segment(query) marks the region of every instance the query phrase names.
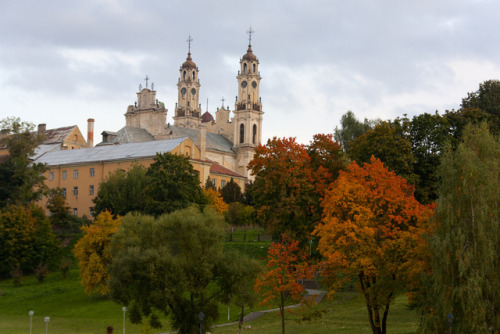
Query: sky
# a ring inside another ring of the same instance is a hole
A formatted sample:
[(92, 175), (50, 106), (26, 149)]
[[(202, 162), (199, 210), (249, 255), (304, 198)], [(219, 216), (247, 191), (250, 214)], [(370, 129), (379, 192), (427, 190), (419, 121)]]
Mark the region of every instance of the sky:
[(247, 52), (249, 27), (253, 28), (252, 48), (260, 63), (261, 82), (260, 91), (264, 112), (263, 141), (273, 137), (296, 137), (299, 142), (307, 144), (315, 133), (332, 133), (340, 123), (341, 116), (350, 110), (360, 119), (392, 119), (405, 114), (409, 116), (459, 108), (462, 98), (477, 90), (482, 81), (500, 78), (500, 1), (494, 0), (341, 0), (257, 0), (249, 1), (227, 0), (171, 0), (167, 1), (151, 0), (1, 0), (0, 27), (0, 118), (17, 117), (34, 124), (46, 123), (48, 129), (76, 124), (86, 137), (88, 118), (95, 118), (95, 143), (100, 142), (102, 130), (117, 131), (125, 125), (124, 114), (128, 106), (134, 104), (139, 85), (145, 86), (146, 74), (153, 81), (157, 96), (168, 108), (167, 122), (171, 123), (176, 101), (180, 65), (186, 60), (188, 36), (192, 36), (191, 53), (199, 69), (201, 111), (215, 112), (223, 103), (234, 109), (240, 58)]

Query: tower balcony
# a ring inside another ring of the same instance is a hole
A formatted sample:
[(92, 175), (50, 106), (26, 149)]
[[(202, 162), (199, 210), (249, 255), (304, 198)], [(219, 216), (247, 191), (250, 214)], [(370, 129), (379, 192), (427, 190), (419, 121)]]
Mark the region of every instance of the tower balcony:
[(262, 106), (260, 102), (258, 103), (253, 103), (244, 101), (242, 102), (238, 102), (236, 105), (236, 110), (245, 110), (262, 111)]

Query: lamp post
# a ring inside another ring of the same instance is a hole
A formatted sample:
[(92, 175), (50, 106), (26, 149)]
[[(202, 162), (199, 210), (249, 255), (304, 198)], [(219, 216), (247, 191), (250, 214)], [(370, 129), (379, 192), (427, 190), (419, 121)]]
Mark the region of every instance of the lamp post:
[(34, 311), (30, 310), (28, 314), (29, 314), (30, 320), (30, 334), (32, 334), (32, 318), (34, 314)]
[(447, 318), (449, 325), (449, 334), (452, 334), (452, 325), (454, 318), (453, 314), (452, 313), (451, 311), (447, 316)]
[(198, 314), (198, 318), (200, 325), (200, 334), (203, 334), (202, 329), (202, 325), (204, 318), (204, 314), (205, 313), (201, 312)]
[(48, 324), (50, 320), (50, 317), (46, 316), (44, 319), (44, 321), (46, 324), (46, 334), (48, 334)]
[(125, 334), (125, 327), (126, 313), (127, 309), (124, 305), (122, 308), (123, 314), (123, 334)]

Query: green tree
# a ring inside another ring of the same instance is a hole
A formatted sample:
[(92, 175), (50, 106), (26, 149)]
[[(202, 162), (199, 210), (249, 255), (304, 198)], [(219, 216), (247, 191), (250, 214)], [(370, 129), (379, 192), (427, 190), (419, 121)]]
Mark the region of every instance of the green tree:
[(3, 136), (0, 137), (0, 147), (4, 147), (8, 149), (9, 153), (8, 157), (0, 164), (0, 208), (10, 204), (17, 204), (28, 205), (41, 199), (42, 195), (46, 189), (43, 174), (46, 170), (46, 166), (38, 163), (31, 163), (30, 159), (34, 154), (35, 149), (43, 140), (43, 136), (33, 133), (34, 125), (30, 123), (23, 122), (18, 118), (8, 118), (0, 121), (0, 128)]
[(167, 152), (163, 154), (156, 154), (155, 161), (148, 169), (146, 175), (154, 181), (147, 186), (146, 193), (148, 199), (143, 212), (157, 216), (187, 207), (193, 204), (206, 204), (206, 197), (203, 195), (198, 177), (194, 170), (192, 165), (186, 157), (172, 154)]
[(204, 188), (207, 189), (211, 189), (215, 191), (217, 191), (217, 189), (215, 185), (212, 181), (212, 180), (209, 175), (206, 180)]
[(48, 191), (48, 198), (46, 206), (50, 213), (49, 219), (51, 224), (55, 229), (56, 231), (65, 232), (73, 231), (78, 229), (82, 224), (82, 219), (74, 216), (70, 211), (71, 209), (69, 205), (67, 205), (66, 199), (61, 188), (55, 188)]
[(15, 206), (12, 205), (5, 208), (0, 211), (0, 277), (6, 278), (12, 270), (19, 267), (25, 275), (33, 272), (39, 264), (51, 264), (58, 254), (59, 248), (58, 243), (51, 229), (48, 219), (44, 216), (41, 208), (34, 206), (27, 208), (19, 205)]
[(108, 284), (109, 277), (108, 266), (111, 264), (112, 260), (109, 250), (109, 244), (112, 236), (121, 224), (121, 217), (114, 219), (110, 212), (102, 212), (97, 217), (94, 222), (81, 228), (84, 234), (82, 238), (76, 243), (73, 253), (78, 262), (78, 265), (80, 269), (81, 283), (87, 294), (91, 295), (94, 290), (102, 295), (106, 295), (109, 291)]
[(366, 117), (363, 123), (358, 120), (352, 111), (348, 111), (348, 112), (341, 116), (341, 128), (336, 127), (334, 133), (334, 137), (336, 141), (340, 143), (345, 153), (349, 153), (351, 144), (358, 137), (362, 135), (367, 131), (373, 128), (375, 121), (369, 121)]
[(225, 187), (224, 187), (219, 190), (225, 203), (241, 202), (242, 200), (242, 194), (240, 186), (231, 178), (230, 182), (227, 183)]
[(461, 108), (477, 108), (491, 115), (495, 120), (497, 129), (500, 129), (500, 80), (488, 80), (479, 84), (479, 89), (476, 91), (468, 94), (466, 98), (462, 99)]
[(483, 122), (480, 126), (466, 125), (462, 140), (455, 152), (449, 148), (444, 153), (439, 171), (441, 182), (435, 215), (436, 231), (431, 240), (432, 260), (432, 275), (429, 280), (430, 286), (428, 303), (421, 331), (432, 333), (441, 332), (447, 328), (446, 315), (451, 311), (455, 318), (453, 325), (455, 333), (494, 333), (500, 330), (500, 257), (500, 154), (500, 141), (489, 133), (487, 124)]
[(246, 226), (254, 224), (255, 215), (255, 211), (252, 206), (246, 205), (239, 202), (234, 202), (229, 204), (229, 208), (224, 214), (225, 219), (227, 223), (233, 226)]
[(251, 290), (251, 286), (240, 286), (256, 276), (259, 266), (256, 262), (232, 253), (223, 253), (224, 223), (221, 216), (215, 213), (212, 209), (206, 208), (202, 211), (195, 205), (157, 218), (136, 213), (124, 216), (122, 225), (113, 237), (111, 244), (112, 263), (110, 267), (110, 282), (111, 294), (116, 301), (129, 306), (131, 322), (136, 323), (141, 322), (143, 317), (147, 317), (152, 327), (160, 328), (159, 313), (170, 314), (173, 327), (181, 333), (195, 333), (199, 330), (197, 316), (201, 312), (205, 314), (204, 329), (208, 330), (218, 316), (218, 302), (228, 302), (229, 296), (235, 299), (239, 291)]
[(137, 164), (133, 164), (131, 168), (125, 172), (119, 169), (109, 173), (107, 179), (100, 183), (97, 195), (94, 199), (94, 216), (96, 217), (102, 212), (109, 211), (115, 216), (119, 215), (122, 216), (132, 211), (143, 211), (148, 200), (148, 196), (146, 190), (152, 179), (146, 175), (147, 170), (144, 166)]
[(414, 185), (418, 183), (418, 177), (414, 172), (415, 157), (413, 153), (410, 140), (404, 136), (403, 131), (397, 124), (386, 122), (379, 122), (375, 127), (356, 139), (351, 145), (350, 154), (351, 159), (356, 161), (360, 165), (370, 162), (372, 156), (382, 161), (387, 167), (398, 175), (404, 178), (410, 183)]

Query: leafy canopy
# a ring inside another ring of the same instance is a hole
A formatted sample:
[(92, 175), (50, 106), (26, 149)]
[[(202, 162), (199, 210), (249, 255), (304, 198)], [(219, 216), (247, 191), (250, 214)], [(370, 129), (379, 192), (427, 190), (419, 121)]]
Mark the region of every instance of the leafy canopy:
[(407, 263), (418, 264), (419, 254), (414, 254), (411, 250), (422, 241), (422, 236), (426, 228), (425, 223), (432, 213), (432, 210), (418, 203), (413, 196), (413, 187), (385, 167), (380, 160), (372, 158), (370, 163), (360, 167), (354, 162), (350, 164), (347, 171), (341, 171), (340, 175), (326, 194), (322, 204), (324, 208), (324, 215), (321, 223), (316, 228), (314, 232), (319, 238), (318, 249), (325, 259), (324, 273), (333, 292), (345, 283), (356, 279), (367, 306), (370, 323), (373, 333), (385, 333), (389, 306), (398, 291), (402, 291), (406, 285), (407, 270), (416, 270), (414, 265), (409, 267)]
[(224, 225), (223, 218), (208, 207), (201, 211), (196, 205), (155, 218), (138, 214), (129, 214), (123, 218), (123, 223), (113, 237), (111, 244), (111, 253), (113, 261), (110, 267), (110, 280), (111, 296), (118, 302), (128, 306), (132, 323), (141, 322), (143, 317), (149, 318), (150, 325), (156, 328), (161, 326), (159, 319), (160, 314), (170, 314), (173, 327), (181, 333), (195, 333), (199, 330), (197, 316), (201, 312), (205, 313), (204, 327), (207, 331), (218, 316), (218, 302), (227, 302), (229, 298), (237, 298), (238, 294), (252, 288), (246, 285), (258, 274), (259, 266), (255, 261), (232, 253), (223, 253)]

